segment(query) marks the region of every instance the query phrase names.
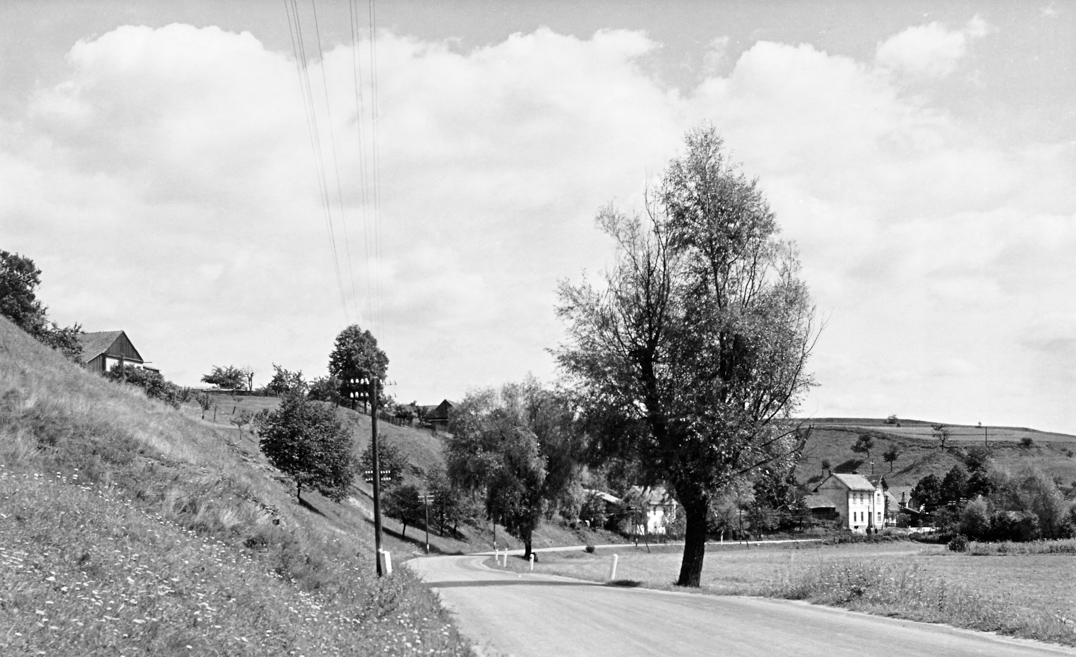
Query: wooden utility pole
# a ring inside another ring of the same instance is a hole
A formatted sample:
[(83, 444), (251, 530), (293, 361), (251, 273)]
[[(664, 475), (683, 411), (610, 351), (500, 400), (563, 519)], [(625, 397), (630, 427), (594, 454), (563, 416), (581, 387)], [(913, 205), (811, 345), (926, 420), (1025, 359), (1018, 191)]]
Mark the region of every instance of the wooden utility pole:
[(369, 385), (369, 393), (371, 408), (371, 447), (373, 458), (373, 494), (375, 537), (376, 563), (376, 572), (379, 577), (383, 576), (382, 565), (382, 550), (381, 546), (382, 532), (382, 527), (380, 507), (380, 488), (381, 478), (379, 458), (377, 413), (378, 381), (376, 377), (371, 375)]

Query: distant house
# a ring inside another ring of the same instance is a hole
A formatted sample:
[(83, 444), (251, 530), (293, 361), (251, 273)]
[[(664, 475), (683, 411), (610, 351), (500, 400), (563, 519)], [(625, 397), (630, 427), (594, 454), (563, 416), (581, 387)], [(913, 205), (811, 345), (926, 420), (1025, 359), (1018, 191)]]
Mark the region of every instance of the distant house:
[(873, 531), (884, 527), (885, 502), (883, 489), (871, 483), (866, 477), (856, 474), (844, 474), (832, 473), (811, 491), (817, 504), (819, 498), (824, 498), (832, 504), (837, 517), (843, 526), (854, 532), (865, 532), (869, 529)]
[(80, 334), (79, 339), (82, 349), (83, 366), (88, 370), (101, 373), (107, 372), (118, 364), (140, 367), (151, 370), (157, 371), (157, 369), (148, 365), (122, 329), (116, 331), (92, 332)]
[(667, 490), (659, 486), (643, 488), (636, 486), (631, 489), (633, 493), (632, 497), (637, 500), (641, 500), (645, 508), (645, 525), (636, 522), (633, 533), (640, 534), (656, 535), (660, 536), (665, 534), (668, 524), (674, 520), (678, 503)]
[(447, 428), (450, 412), (453, 407), (453, 403), (446, 399), (438, 405), (434, 406), (425, 406), (421, 407), (422, 413), (421, 417), (423, 422), (432, 426), (435, 432), (439, 429)]

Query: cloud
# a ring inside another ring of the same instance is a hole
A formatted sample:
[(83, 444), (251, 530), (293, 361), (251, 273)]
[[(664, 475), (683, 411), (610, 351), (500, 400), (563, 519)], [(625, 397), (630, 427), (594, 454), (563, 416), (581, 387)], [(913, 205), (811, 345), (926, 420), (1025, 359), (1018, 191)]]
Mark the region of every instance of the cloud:
[[(894, 72), (929, 76), (950, 72), (988, 27), (975, 18), (957, 33), (935, 24), (911, 28), (880, 45), (875, 62), (834, 55), (809, 44), (759, 42), (690, 89), (668, 89), (640, 62), (661, 47), (640, 32), (609, 30), (582, 39), (542, 29), (475, 49), (387, 34), (378, 43), (380, 202), (375, 209), (361, 181), (370, 179), (369, 132), (358, 134), (370, 109), (356, 107), (349, 46), (338, 46), (310, 65), (323, 168), (316, 168), (296, 68), (289, 54), (269, 51), (254, 36), (185, 25), (119, 28), (71, 48), (65, 79), (36, 91), (25, 117), (0, 127), (0, 218), (6, 246), (31, 255), (44, 271), (43, 297), (58, 320), (95, 330), (121, 328), (173, 379), (192, 384), (213, 364), (251, 364), (268, 378), (271, 362), (315, 376), (323, 373), (333, 338), (349, 320), (374, 328), (390, 357), (396, 395), (425, 402), (461, 395), (469, 387), (554, 372), (546, 350), (561, 338), (554, 310), (556, 281), (603, 268), (613, 250), (592, 224), (595, 210), (610, 200), (626, 211), (638, 210), (642, 191), (680, 146), (684, 131), (710, 120), (749, 175), (758, 177), (787, 236), (799, 244), (808, 283), (826, 324), (812, 365), (821, 384), (804, 406), (817, 414), (920, 415), (941, 420), (1000, 420), (1076, 429), (1076, 412), (1042, 405), (1050, 384), (1023, 365), (1022, 348), (1067, 335), (1025, 325), (1029, 317), (1076, 314), (1067, 282), (1076, 279), (1076, 203), (1071, 192), (1076, 156), (1072, 147), (1003, 143), (904, 90)], [(322, 206), (318, 175), (329, 181), (330, 214)]]
[(942, 24), (937, 22), (909, 28), (878, 44), (875, 60), (878, 65), (904, 75), (936, 79), (943, 78), (951, 74), (966, 53), (971, 40), (984, 37), (994, 30), (980, 16), (974, 16), (962, 30), (950, 31)]

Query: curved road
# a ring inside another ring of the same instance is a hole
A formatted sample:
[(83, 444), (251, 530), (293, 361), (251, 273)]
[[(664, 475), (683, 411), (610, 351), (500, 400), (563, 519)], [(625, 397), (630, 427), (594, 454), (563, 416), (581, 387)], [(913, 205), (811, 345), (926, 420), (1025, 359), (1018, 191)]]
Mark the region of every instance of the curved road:
[(562, 577), (495, 570), (482, 565), (487, 555), (419, 558), (405, 563), (439, 593), (445, 606), (452, 612), (461, 631), (473, 641), (482, 655), (544, 656), (721, 655), (739, 656), (862, 657), (875, 655), (919, 657), (987, 655), (1001, 657), (1074, 656), (1076, 651), (1050, 645), (941, 626), (886, 618), (796, 602), (743, 597), (730, 597), (614, 587)]

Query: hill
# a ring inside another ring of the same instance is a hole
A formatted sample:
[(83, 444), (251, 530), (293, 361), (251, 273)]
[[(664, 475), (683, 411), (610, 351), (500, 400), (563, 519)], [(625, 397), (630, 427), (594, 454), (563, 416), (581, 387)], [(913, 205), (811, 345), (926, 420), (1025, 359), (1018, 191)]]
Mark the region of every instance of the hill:
[[(808, 485), (819, 482), (823, 476), (822, 461), (829, 461), (835, 472), (857, 472), (864, 474), (874, 473), (884, 474), (890, 486), (911, 486), (928, 474), (944, 475), (953, 465), (962, 460), (965, 450), (973, 446), (987, 446), (996, 465), (1014, 472), (1025, 466), (1038, 467), (1052, 477), (1058, 477), (1066, 486), (1076, 480), (1076, 436), (1014, 427), (980, 427), (949, 425), (948, 449), (941, 450), (939, 440), (934, 437), (933, 422), (901, 419), (898, 426), (881, 419), (857, 418), (819, 418), (808, 421), (812, 431), (797, 471), (799, 481)], [(875, 441), (869, 457), (851, 450), (861, 434), (870, 434)], [(883, 460), (882, 455), (894, 445), (900, 454), (892, 466)]]
[(433, 595), (405, 570), (380, 581), (374, 574), (372, 531), (359, 508), (304, 494), (305, 505), (296, 504), (291, 484), (265, 462), (250, 431), (198, 419), (201, 411), (174, 410), (130, 387), (112, 383), (74, 366), (0, 317), (0, 654), (96, 655), (139, 654), (331, 655), (336, 654), (470, 654)]

